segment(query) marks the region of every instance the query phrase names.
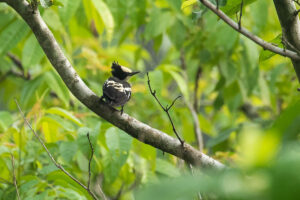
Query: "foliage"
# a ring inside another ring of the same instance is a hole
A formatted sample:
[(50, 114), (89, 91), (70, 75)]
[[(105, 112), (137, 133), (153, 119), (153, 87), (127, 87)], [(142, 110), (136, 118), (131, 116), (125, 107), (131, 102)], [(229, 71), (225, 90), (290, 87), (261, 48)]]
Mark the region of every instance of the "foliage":
[[(42, 0), (39, 9), (43, 18), (80, 76), (92, 90), (101, 96), (101, 86), (110, 75), (110, 65), (115, 60), (123, 65), (144, 72), (130, 80), (133, 86), (133, 97), (125, 107), (125, 112), (150, 125), (175, 137), (167, 117), (160, 109), (148, 90), (146, 72), (150, 71), (151, 83), (163, 105), (170, 104), (174, 98), (181, 94), (185, 97), (178, 100), (170, 112), (179, 133), (188, 144), (196, 145), (192, 115), (186, 104), (195, 105), (205, 144), (204, 152), (233, 168), (223, 172), (202, 171), (201, 174), (190, 175), (189, 168), (178, 159), (134, 139), (93, 114), (72, 96), (49, 62), (29, 28), (17, 14), (5, 4), (0, 4), (0, 193), (0, 199), (16, 199), (16, 194), (12, 179), (11, 152), (16, 159), (16, 173), (21, 199), (91, 199), (87, 192), (62, 173), (52, 164), (44, 150), (24, 123), (13, 100), (17, 98), (35, 130), (41, 135), (52, 154), (67, 170), (83, 182), (87, 183), (90, 149), (86, 134), (90, 133), (95, 152), (92, 164), (92, 189), (96, 191), (99, 183), (108, 197), (115, 198), (121, 190), (121, 199), (190, 199), (196, 196), (198, 191), (212, 199), (294, 199), (297, 195), (299, 156), (298, 140), (300, 129), (299, 105), (296, 76), (289, 60), (265, 51), (232, 29), (196, 1), (166, 0), (151, 1), (147, 0), (72, 0), (48, 1)], [(245, 1), (242, 25), (266, 40), (280, 46), (281, 29), (271, 0), (259, 1)], [(234, 19), (240, 8), (240, 0), (220, 1), (220, 8)], [(8, 57), (8, 53), (15, 55), (23, 65), (22, 70)], [(17, 77), (12, 71), (22, 74)], [(200, 79), (195, 77), (200, 70)], [(25, 78), (29, 73), (30, 81)]]

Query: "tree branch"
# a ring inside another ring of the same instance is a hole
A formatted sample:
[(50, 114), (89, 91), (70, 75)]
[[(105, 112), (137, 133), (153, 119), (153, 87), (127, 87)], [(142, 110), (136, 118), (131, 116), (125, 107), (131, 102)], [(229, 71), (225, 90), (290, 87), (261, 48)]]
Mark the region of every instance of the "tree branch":
[(178, 139), (182, 145), (184, 145), (184, 141), (181, 139), (176, 130), (172, 119), (169, 113), (170, 108), (173, 106), (177, 99), (179, 99), (181, 96), (176, 97), (173, 101), (170, 106), (166, 105), (166, 107), (163, 106), (159, 100), (156, 95), (156, 91), (155, 90), (153, 91), (151, 87), (149, 75), (149, 74), (147, 71), (148, 85), (149, 89), (151, 94), (155, 99), (163, 110), (164, 111), (165, 111), (167, 115), (172, 126), (173, 131)]
[(88, 178), (88, 184), (87, 188), (90, 189), (91, 174), (91, 162), (93, 157), (94, 151), (94, 149), (90, 140), (89, 133), (87, 133), (87, 136), (91, 150), (91, 155), (89, 159), (88, 168), (88, 175), (89, 173)]
[[(249, 31), (243, 27), (239, 28), (239, 25), (235, 22), (223, 12), (220, 10), (213, 4), (208, 0), (199, 0), (202, 4), (212, 11), (217, 15), (226, 23), (234, 29), (242, 34), (257, 44), (261, 46), (264, 50), (268, 50), (280, 55), (291, 58), (295, 60), (300, 60), (300, 56), (295, 52), (290, 50), (285, 50), (281, 48), (275, 46), (265, 41), (259, 37), (255, 35), (254, 35)], [(276, 1), (283, 1), (281, 0), (273, 0)]]
[(17, 184), (17, 182), (15, 174), (15, 166), (14, 157), (12, 153), (11, 156), (12, 168), (13, 182), (16, 189), (17, 199), (20, 200), (20, 196)]
[(223, 169), (225, 166), (216, 160), (198, 151), (188, 144), (184, 143), (183, 148), (180, 142), (176, 139), (161, 131), (151, 127), (126, 114), (121, 115), (117, 110), (108, 106), (103, 102), (99, 102), (99, 97), (89, 89), (76, 72), (62, 51), (53, 35), (41, 17), (38, 10), (33, 14), (29, 4), (26, 0), (7, 0), (9, 5), (18, 12), (30, 27), (35, 35), (38, 41), (52, 65), (57, 71), (60, 76), (74, 96), (92, 111), (104, 119), (140, 141), (147, 144), (178, 157), (194, 165), (219, 169)]
[(63, 168), (63, 166), (58, 163), (54, 158), (44, 143), (40, 137), (32, 127), (28, 120), (26, 118), (21, 108), (16, 99), (15, 98), (15, 102), (25, 122), (30, 129), (34, 134), (35, 136), (41, 144), (47, 153), (49, 157), (55, 166), (59, 169), (65, 174), (78, 184), (84, 189), (91, 195), (93, 199), (97, 200), (97, 198), (95, 194), (87, 187), (74, 177), (67, 171)]
[[(193, 121), (194, 132), (198, 148), (201, 152), (202, 152), (204, 145), (203, 140), (203, 136), (200, 125), (199, 118), (198, 120), (197, 108), (193, 107), (192, 103), (188, 102), (188, 100), (186, 99), (184, 99), (186, 104), (192, 115)], [(187, 85), (189, 82), (188, 80), (187, 69), (184, 54), (183, 50), (182, 49), (180, 55), (181, 69), (182, 67), (184, 74), (184, 78)], [(196, 105), (198, 100), (197, 97), (198, 83), (198, 79), (199, 81), (201, 71), (201, 67), (199, 67), (197, 71), (195, 82), (194, 93), (195, 91), (194, 98), (194, 105)]]
[[(283, 41), (287, 43), (289, 45), (286, 45), (287, 49), (293, 50), (293, 48), (297, 49), (299, 52), (300, 48), (300, 23), (298, 15), (295, 16), (295, 12), (297, 12), (297, 10), (293, 1), (294, 0), (273, 0), (277, 13), (282, 29), (282, 31)], [(300, 60), (295, 58), (291, 57), (293, 65), (297, 75), (299, 82), (300, 80)], [(298, 1), (295, 2), (298, 3)]]

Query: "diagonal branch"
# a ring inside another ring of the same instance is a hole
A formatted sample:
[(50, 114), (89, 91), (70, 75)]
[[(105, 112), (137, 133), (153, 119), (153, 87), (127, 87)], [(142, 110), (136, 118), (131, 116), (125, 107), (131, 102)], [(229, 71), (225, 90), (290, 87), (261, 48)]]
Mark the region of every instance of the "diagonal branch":
[(87, 132), (87, 136), (91, 150), (91, 155), (89, 159), (88, 166), (88, 184), (87, 188), (90, 189), (91, 174), (91, 163), (94, 153), (94, 149), (90, 140), (89, 132), (88, 134)]
[(197, 150), (185, 142), (183, 148), (180, 142), (176, 139), (161, 131), (151, 127), (148, 125), (126, 114), (121, 115), (117, 110), (110, 107), (104, 103), (99, 101), (99, 97), (93, 92), (87, 86), (78, 75), (62, 51), (53, 35), (41, 17), (38, 10), (33, 14), (29, 4), (26, 0), (5, 0), (26, 22), (30, 26), (38, 41), (52, 65), (56, 70), (66, 85), (76, 98), (92, 111), (107, 121), (126, 132), (128, 134), (142, 142), (178, 157), (194, 165), (218, 169), (223, 169), (225, 166), (221, 163)]
[(93, 192), (87, 187), (78, 180), (67, 171), (65, 170), (63, 166), (58, 163), (54, 158), (46, 146), (43, 141), (40, 137), (32, 127), (31, 125), (25, 116), (21, 108), (16, 99), (15, 98), (15, 102), (25, 122), (30, 129), (34, 134), (35, 136), (41, 144), (47, 153), (49, 157), (55, 166), (59, 169), (65, 174), (78, 184), (84, 189), (91, 195), (93, 199), (97, 200), (97, 198)]
[(280, 55), (291, 58), (296, 60), (300, 60), (300, 56), (295, 52), (290, 50), (285, 50), (281, 48), (277, 47), (257, 36), (253, 34), (248, 30), (244, 28), (243, 27), (239, 28), (239, 25), (223, 12), (208, 0), (199, 0), (202, 4), (212, 11), (217, 15), (226, 23), (234, 29), (242, 34), (260, 46), (265, 50), (268, 50)]
[(159, 100), (156, 95), (156, 91), (154, 90), (152, 90), (150, 82), (149, 74), (147, 71), (148, 85), (149, 89), (152, 96), (153, 96), (160, 106), (166, 113), (172, 126), (173, 131), (178, 139), (183, 146), (184, 142), (180, 137), (176, 130), (175, 126), (171, 117), (169, 113), (169, 111), (176, 101), (176, 100), (180, 98), (181, 96), (176, 97), (173, 101), (170, 106), (166, 105), (166, 107), (163, 106)]
[(20, 200), (20, 196), (19, 192), (16, 178), (15, 173), (15, 166), (14, 157), (12, 153), (11, 155), (12, 168), (13, 182), (16, 190), (17, 198), (19, 200)]

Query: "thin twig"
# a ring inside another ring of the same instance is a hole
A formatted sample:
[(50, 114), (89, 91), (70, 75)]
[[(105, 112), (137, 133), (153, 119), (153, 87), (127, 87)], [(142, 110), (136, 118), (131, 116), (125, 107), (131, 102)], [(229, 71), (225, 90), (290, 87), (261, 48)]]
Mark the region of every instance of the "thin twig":
[(100, 185), (101, 184), (98, 184), (99, 190), (101, 197), (103, 200), (107, 200), (107, 198), (102, 189)]
[(241, 24), (243, 9), (243, 0), (241, 1), (240, 10), (240, 14), (239, 18), (238, 23), (239, 30), (241, 30)]
[(282, 36), (281, 39), (281, 41), (285, 49), (287, 48), (285, 47), (287, 47), (298, 53), (299, 56), (300, 54), (300, 50), (299, 50), (293, 45), (289, 42)]
[(299, 0), (293, 0), (299, 7), (300, 5), (300, 4)]
[[(202, 132), (200, 126), (200, 124), (197, 113), (197, 109), (194, 108), (191, 102), (190, 102), (186, 99), (184, 99), (185, 103), (190, 111), (192, 115), (193, 121), (194, 132), (198, 148), (201, 152), (202, 152), (204, 144), (203, 143), (203, 137)], [(182, 70), (183, 68), (183, 73), (186, 84), (188, 84), (189, 80), (188, 79), (187, 69), (185, 59), (183, 49), (180, 56), (181, 66)], [(198, 85), (198, 80), (200, 75), (198, 75), (197, 76), (195, 82), (195, 93), (197, 93)], [(196, 97), (197, 98), (197, 94), (194, 94)], [(200, 70), (199, 74), (201, 72)], [(197, 100), (198, 99), (194, 100), (197, 101)], [(198, 74), (198, 72), (196, 73)]]
[(93, 157), (94, 151), (94, 149), (90, 140), (89, 133), (88, 131), (87, 136), (91, 150), (91, 155), (89, 160), (88, 169), (89, 176), (88, 177), (88, 184), (87, 188), (90, 189), (91, 172), (91, 162)]
[(61, 165), (57, 162), (56, 161), (46, 146), (40, 137), (32, 127), (28, 120), (26, 118), (17, 100), (15, 98), (15, 102), (24, 120), (27, 125), (31, 130), (34, 134), (35, 136), (41, 144), (47, 153), (51, 160), (58, 169), (59, 169), (68, 176), (74, 181), (78, 184), (84, 189), (91, 195), (93, 199), (97, 200), (97, 198), (93, 192), (87, 187), (74, 177), (67, 171), (64, 169), (62, 165)]
[(148, 84), (151, 95), (154, 97), (160, 106), (166, 113), (169, 119), (169, 120), (171, 123), (173, 130), (173, 131), (177, 137), (183, 147), (184, 142), (179, 136), (177, 132), (172, 119), (169, 113), (170, 108), (173, 106), (177, 99), (181, 97), (181, 96), (176, 97), (173, 101), (169, 107), (167, 104), (165, 108), (158, 99), (156, 95), (156, 91), (155, 90), (153, 91), (151, 87), (150, 82), (149, 74), (147, 71)]
[(202, 68), (203, 67), (199, 66), (196, 73), (195, 80), (194, 95), (194, 101), (193, 106), (195, 111), (196, 110), (197, 112), (198, 108), (198, 96), (199, 80), (200, 79), (202, 72)]
[(20, 70), (20, 71), (24, 72), (24, 68), (21, 62), (15, 55), (11, 53), (7, 53), (7, 55), (12, 61)]
[(217, 9), (219, 9), (219, 0), (216, 0)]
[(26, 75), (25, 76), (25, 71), (24, 67), (22, 63), (18, 57), (11, 53), (7, 53), (7, 55), (18, 69), (19, 69), (21, 73), (16, 72), (12, 71), (12, 74), (22, 78), (26, 80), (30, 80), (31, 76), (29, 72), (28, 71)]
[(15, 166), (14, 157), (12, 153), (11, 155), (12, 169), (13, 179), (14, 187), (15, 185), (18, 200), (20, 200), (20, 196), (17, 184), (17, 182), (15, 174)]
[(289, 50), (285, 50), (281, 48), (277, 47), (257, 36), (253, 34), (248, 30), (242, 27), (240, 28), (238, 27), (240, 26), (222, 11), (223, 10), (217, 9), (217, 7), (208, 0), (199, 0), (202, 4), (212, 11), (217, 15), (226, 23), (234, 29), (242, 34), (257, 44), (261, 46), (264, 50), (268, 50), (277, 54), (288, 57), (299, 61), (300, 57), (296, 52)]

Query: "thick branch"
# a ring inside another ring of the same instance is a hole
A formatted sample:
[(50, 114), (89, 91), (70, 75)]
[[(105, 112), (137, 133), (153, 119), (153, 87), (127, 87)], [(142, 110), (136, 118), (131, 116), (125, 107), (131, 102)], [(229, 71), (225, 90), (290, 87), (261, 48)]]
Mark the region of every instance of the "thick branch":
[[(273, 0), (282, 29), (283, 40), (287, 43), (293, 45), (286, 45), (288, 49), (293, 50), (293, 48), (296, 48), (299, 52), (300, 48), (300, 23), (298, 15), (295, 15), (295, 12), (297, 12), (297, 10), (293, 1), (291, 0)], [(297, 75), (299, 82), (300, 80), (300, 60), (293, 58), (292, 57), (292, 62)]]
[[(300, 60), (300, 56), (295, 52), (290, 50), (286, 50), (275, 46), (265, 41), (259, 37), (255, 35), (254, 35), (249, 31), (243, 27), (239, 28), (239, 25), (235, 22), (223, 12), (220, 10), (213, 4), (208, 0), (199, 0), (201, 3), (212, 11), (217, 15), (225, 22), (234, 29), (242, 34), (257, 44), (261, 46), (264, 50), (268, 50), (280, 55), (291, 58), (295, 60)], [(273, 0), (276, 1), (283, 1), (281, 0)], [(289, 0), (284, 0), (287, 1)]]
[(188, 144), (184, 143), (183, 148), (180, 142), (176, 139), (159, 130), (153, 128), (126, 114), (121, 115), (118, 111), (108, 106), (103, 102), (99, 102), (99, 97), (89, 89), (78, 75), (62, 51), (51, 32), (41, 17), (38, 10), (33, 13), (27, 1), (23, 0), (7, 0), (9, 5), (17, 11), (27, 23), (29, 25), (48, 58), (74, 96), (91, 110), (104, 119), (123, 130), (130, 135), (141, 141), (154, 147), (183, 159), (191, 164), (206, 167), (217, 168), (219, 169), (224, 168), (224, 165), (210, 157), (198, 151)]

